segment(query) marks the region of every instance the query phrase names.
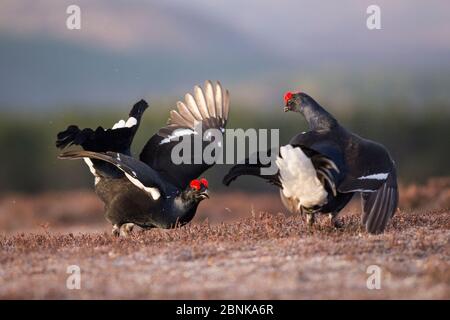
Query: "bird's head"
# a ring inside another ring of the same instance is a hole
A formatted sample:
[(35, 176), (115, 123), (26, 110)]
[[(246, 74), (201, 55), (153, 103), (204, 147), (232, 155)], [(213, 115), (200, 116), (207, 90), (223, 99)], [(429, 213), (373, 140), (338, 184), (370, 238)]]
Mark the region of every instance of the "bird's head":
[(200, 178), (202, 179), (195, 179), (191, 181), (185, 193), (185, 197), (188, 199), (194, 200), (195, 202), (199, 202), (207, 198), (209, 198), (208, 187), (208, 181), (204, 178)]
[(311, 97), (306, 94), (302, 92), (292, 93), (294, 92), (286, 92), (284, 96), (284, 100), (285, 104), (284, 109), (285, 112), (291, 111), (296, 112), (302, 112), (304, 108), (314, 102)]

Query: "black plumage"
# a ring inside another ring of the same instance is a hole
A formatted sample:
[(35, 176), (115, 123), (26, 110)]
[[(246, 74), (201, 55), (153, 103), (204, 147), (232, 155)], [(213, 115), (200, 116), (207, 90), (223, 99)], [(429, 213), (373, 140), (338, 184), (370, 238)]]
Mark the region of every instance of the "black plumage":
[[(378, 143), (362, 138), (342, 127), (334, 117), (324, 109), (313, 99), (305, 93), (288, 93), (285, 98), (285, 111), (292, 111), (301, 113), (305, 118), (309, 126), (309, 131), (297, 134), (290, 140), (289, 145), (295, 148), (299, 148), (312, 162), (318, 179), (322, 184), (327, 192), (326, 201), (318, 206), (297, 208), (307, 212), (310, 223), (314, 222), (314, 213), (330, 213), (331, 221), (336, 222), (335, 217), (351, 199), (355, 193), (361, 193), (362, 201), (362, 222), (369, 233), (382, 233), (395, 212), (398, 202), (398, 190), (395, 164), (385, 147)], [(239, 176), (247, 174), (261, 177), (277, 185), (283, 190), (284, 186), (279, 172), (271, 176), (264, 176), (259, 173), (260, 163), (251, 165), (244, 163), (233, 167), (224, 178), (224, 183), (228, 185)], [(284, 204), (290, 211), (297, 211), (295, 205), (297, 199), (288, 199), (280, 192)]]
[[(188, 223), (194, 216), (200, 201), (209, 197), (207, 190), (208, 184), (205, 179), (196, 179), (212, 165), (202, 161), (197, 164), (190, 163), (174, 164), (171, 158), (172, 149), (179, 143), (183, 136), (199, 135), (197, 130), (215, 129), (223, 131), (227, 121), (229, 108), (229, 92), (223, 90), (220, 83), (213, 84), (207, 80), (203, 90), (196, 85), (193, 96), (187, 93), (186, 101), (177, 103), (178, 110), (171, 110), (168, 124), (152, 136), (142, 151), (138, 159), (132, 156), (130, 147), (144, 111), (149, 107), (143, 99), (133, 106), (127, 121), (121, 120), (111, 130), (100, 127), (95, 130), (89, 129), (80, 130), (77, 126), (71, 126), (57, 135), (56, 146), (62, 149), (71, 145), (80, 145), (83, 150), (73, 150), (62, 153), (58, 158), (65, 159), (84, 159), (95, 177), (95, 191), (105, 204), (105, 213), (107, 220), (113, 224), (113, 233), (117, 235), (121, 232), (125, 234), (135, 225), (145, 228), (169, 228)], [(202, 141), (202, 148), (208, 145), (211, 141)]]

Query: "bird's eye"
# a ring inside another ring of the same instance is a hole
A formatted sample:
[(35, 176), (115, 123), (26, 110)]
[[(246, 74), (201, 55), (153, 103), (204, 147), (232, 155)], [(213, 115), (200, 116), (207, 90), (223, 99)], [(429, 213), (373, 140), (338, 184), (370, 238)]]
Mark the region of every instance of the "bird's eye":
[(206, 188), (208, 188), (208, 182), (205, 178), (201, 178), (203, 179), (200, 179), (201, 184)]
[(193, 179), (190, 183), (190, 187), (193, 189), (198, 190), (196, 191), (200, 190), (201, 186), (200, 181), (196, 179), (194, 181)]

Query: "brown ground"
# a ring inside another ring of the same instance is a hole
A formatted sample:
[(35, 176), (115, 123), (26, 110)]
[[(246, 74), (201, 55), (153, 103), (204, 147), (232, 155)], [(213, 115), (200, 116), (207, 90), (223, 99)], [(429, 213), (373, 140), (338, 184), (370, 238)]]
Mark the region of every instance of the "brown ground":
[[(101, 215), (102, 205), (90, 191), (29, 196), (11, 195), (0, 197), (0, 298), (114, 298), (219, 298), (293, 299), (328, 298), (402, 298), (450, 299), (450, 178), (432, 179), (424, 186), (414, 185), (402, 188), (400, 208), (386, 234), (374, 236), (366, 234), (359, 224), (359, 205), (356, 201), (343, 211), (344, 229), (336, 230), (329, 227), (325, 217), (312, 229), (308, 229), (301, 217), (284, 215), (277, 195), (218, 194), (202, 204), (194, 223), (176, 230), (156, 230), (135, 233), (131, 238), (118, 239), (109, 235), (110, 228)], [(68, 290), (66, 286), (68, 265), (78, 265), (81, 269), (81, 290)], [(368, 290), (366, 286), (368, 276), (366, 272), (368, 265), (378, 265), (381, 269), (381, 290)]]

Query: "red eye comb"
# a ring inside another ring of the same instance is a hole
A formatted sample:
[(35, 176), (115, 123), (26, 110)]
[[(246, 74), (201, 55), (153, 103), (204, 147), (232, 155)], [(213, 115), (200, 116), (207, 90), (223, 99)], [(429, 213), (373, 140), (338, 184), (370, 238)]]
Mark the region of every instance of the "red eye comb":
[(201, 178), (203, 179), (200, 179), (200, 183), (206, 188), (208, 188), (208, 182), (205, 178)]
[(193, 189), (196, 189), (197, 191), (200, 190), (201, 186), (200, 181), (196, 179), (194, 181), (193, 179), (190, 183), (190, 187)]
[(293, 93), (291, 92), (286, 92), (284, 96), (284, 100), (286, 104), (287, 104), (290, 99), (292, 99), (293, 95)]

